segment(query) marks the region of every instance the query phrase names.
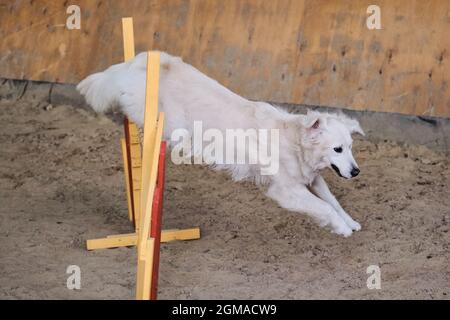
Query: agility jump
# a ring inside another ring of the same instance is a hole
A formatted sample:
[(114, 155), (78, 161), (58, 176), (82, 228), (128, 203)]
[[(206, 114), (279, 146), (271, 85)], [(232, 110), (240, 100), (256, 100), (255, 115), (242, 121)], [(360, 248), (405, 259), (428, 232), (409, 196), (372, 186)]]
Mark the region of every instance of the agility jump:
[[(200, 231), (198, 227), (187, 229), (161, 230), (165, 167), (166, 142), (162, 140), (164, 121), (164, 112), (158, 112), (158, 103), (160, 52), (148, 51), (145, 103), (145, 116), (143, 132), (142, 147), (138, 126), (125, 117), (124, 124), (125, 137), (121, 139), (121, 145), (123, 157), (125, 182), (127, 194), (128, 216), (136, 231), (130, 234), (111, 235), (104, 238), (87, 240), (87, 249), (89, 250), (129, 246), (137, 246), (137, 265), (136, 298), (141, 300), (156, 299), (159, 267), (160, 243), (176, 240), (191, 240), (200, 238)], [(122, 18), (124, 54), (125, 62), (135, 57), (133, 26), (133, 18)]]

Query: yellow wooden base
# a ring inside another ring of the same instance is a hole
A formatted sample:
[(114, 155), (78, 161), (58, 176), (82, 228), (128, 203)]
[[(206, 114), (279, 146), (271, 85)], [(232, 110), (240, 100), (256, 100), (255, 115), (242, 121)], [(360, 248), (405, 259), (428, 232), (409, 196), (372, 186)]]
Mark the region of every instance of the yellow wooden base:
[[(105, 238), (87, 240), (87, 249), (90, 250), (112, 248), (128, 246), (136, 246), (138, 239), (136, 233), (131, 233), (129, 234), (110, 235)], [(178, 240), (194, 240), (200, 238), (200, 229), (197, 227), (193, 228), (187, 229), (175, 229), (163, 230), (161, 233), (161, 242), (163, 243)]]

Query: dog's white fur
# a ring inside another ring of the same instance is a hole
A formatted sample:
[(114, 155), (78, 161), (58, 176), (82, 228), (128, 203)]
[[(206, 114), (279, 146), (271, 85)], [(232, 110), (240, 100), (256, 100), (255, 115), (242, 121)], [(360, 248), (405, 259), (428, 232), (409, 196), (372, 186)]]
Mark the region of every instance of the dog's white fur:
[[(203, 129), (214, 128), (223, 131), (227, 129), (279, 129), (280, 137), (280, 149), (279, 170), (277, 174), (270, 176), (261, 176), (258, 165), (238, 164), (222, 164), (215, 167), (230, 171), (234, 180), (251, 179), (268, 186), (267, 195), (277, 201), (281, 207), (293, 211), (305, 213), (314, 218), (320, 225), (329, 227), (333, 232), (345, 236), (351, 235), (353, 231), (362, 228), (344, 210), (329, 190), (319, 171), (334, 164), (344, 178), (351, 178), (351, 170), (357, 167), (351, 151), (352, 138), (351, 134), (355, 132), (364, 134), (358, 122), (341, 114), (322, 113), (310, 111), (305, 115), (291, 114), (264, 102), (250, 101), (234, 93), (177, 57), (161, 52), (159, 100), (159, 110), (165, 111), (166, 119), (164, 131), (164, 138), (169, 141), (172, 131), (183, 127), (192, 133), (194, 121), (202, 121)], [(102, 72), (88, 76), (76, 87), (96, 112), (104, 112), (117, 105), (133, 121), (142, 127), (144, 119), (144, 106), (147, 54), (142, 52), (129, 62), (114, 65)], [(338, 154), (334, 149), (340, 147), (344, 150)]]

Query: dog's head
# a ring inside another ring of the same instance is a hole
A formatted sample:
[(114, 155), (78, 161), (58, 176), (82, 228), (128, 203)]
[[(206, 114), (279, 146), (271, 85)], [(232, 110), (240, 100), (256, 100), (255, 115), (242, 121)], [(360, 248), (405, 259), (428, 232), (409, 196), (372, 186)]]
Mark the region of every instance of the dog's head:
[(358, 175), (360, 171), (352, 153), (352, 134), (357, 133), (365, 135), (357, 120), (349, 118), (343, 114), (335, 114), (321, 113), (313, 111), (309, 111), (303, 119), (302, 145), (309, 149), (315, 162), (316, 169), (322, 169), (326, 167), (332, 168), (340, 176), (349, 179)]

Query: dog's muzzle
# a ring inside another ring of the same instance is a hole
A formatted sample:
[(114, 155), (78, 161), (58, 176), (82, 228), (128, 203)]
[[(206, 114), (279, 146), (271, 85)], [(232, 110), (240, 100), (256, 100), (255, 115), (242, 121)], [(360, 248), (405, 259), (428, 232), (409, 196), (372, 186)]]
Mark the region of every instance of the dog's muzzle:
[(331, 165), (331, 166), (336, 173), (341, 177), (343, 177), (342, 174), (341, 174), (339, 169), (336, 165), (332, 164)]

